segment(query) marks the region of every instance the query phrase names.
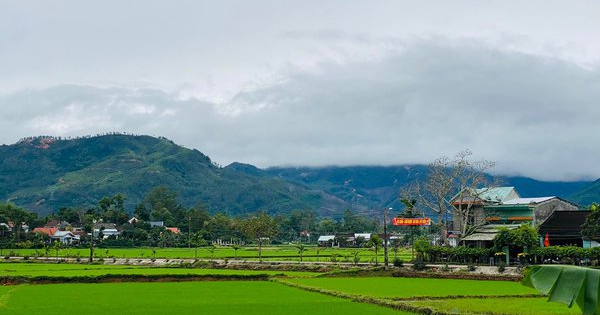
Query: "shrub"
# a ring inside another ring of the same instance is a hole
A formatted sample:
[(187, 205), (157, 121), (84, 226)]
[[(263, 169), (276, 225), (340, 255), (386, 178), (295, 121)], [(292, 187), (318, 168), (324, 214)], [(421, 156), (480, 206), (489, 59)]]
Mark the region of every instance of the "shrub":
[(333, 254), (332, 256), (331, 254), (330, 260), (332, 263), (336, 263), (338, 260), (338, 254)]
[(541, 256), (543, 262), (545, 260), (549, 260), (552, 262), (558, 261), (566, 263), (576, 263), (583, 259), (599, 259), (600, 250), (593, 248), (583, 248), (572, 246), (550, 246), (548, 247), (542, 247), (536, 248), (529, 253), (532, 255)]
[(425, 237), (421, 237), (416, 240), (415, 240), (413, 245), (414, 249), (417, 253), (418, 256), (422, 257), (423, 260), (423, 256), (424, 256), (429, 253), (433, 246), (430, 243), (429, 239)]
[(393, 262), (393, 265), (396, 267), (403, 267), (404, 263), (405, 262), (401, 259), (396, 257)]
[(350, 262), (350, 260), (351, 256), (347, 254), (345, 255), (343, 255), (344, 262)]
[(421, 259), (418, 259), (413, 261), (413, 267), (412, 265), (413, 270), (418, 271), (420, 271), (425, 270), (427, 266), (425, 262)]
[(478, 268), (473, 264), (468, 264), (467, 269), (467, 270), (472, 272), (476, 270)]
[(430, 246), (427, 251), (427, 256), (430, 262), (440, 261), (451, 262), (468, 263), (482, 259), (488, 259), (492, 254), (492, 250), (485, 248), (470, 248), (462, 246), (456, 247)]
[(359, 251), (354, 250), (354, 251), (351, 252), (352, 258), (352, 260), (355, 266), (360, 262), (360, 258)]
[(506, 267), (506, 263), (502, 261), (502, 262), (499, 263), (497, 269), (499, 273), (503, 273), (505, 271)]
[(495, 248), (499, 250), (506, 246), (518, 246), (522, 247), (535, 248), (539, 246), (539, 236), (536, 229), (530, 225), (524, 224), (518, 228), (511, 230), (501, 228), (499, 232), (493, 240)]

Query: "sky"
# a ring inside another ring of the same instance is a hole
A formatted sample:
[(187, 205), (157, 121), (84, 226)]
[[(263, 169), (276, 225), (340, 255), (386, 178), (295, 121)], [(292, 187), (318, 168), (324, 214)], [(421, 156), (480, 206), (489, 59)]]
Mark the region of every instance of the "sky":
[(216, 1), (148, 0), (60, 1), (0, 0), (0, 143), (11, 144), (24, 137), (39, 135), (80, 136), (114, 131), (167, 137), (179, 144), (202, 151), (223, 166), (235, 161), (261, 166), (389, 165), (425, 163), (470, 148), (475, 158), (496, 161), (496, 174), (530, 176), (538, 179), (567, 181), (600, 178), (600, 135), (597, 131), (600, 111), (600, 1), (380, 1), (326, 0)]

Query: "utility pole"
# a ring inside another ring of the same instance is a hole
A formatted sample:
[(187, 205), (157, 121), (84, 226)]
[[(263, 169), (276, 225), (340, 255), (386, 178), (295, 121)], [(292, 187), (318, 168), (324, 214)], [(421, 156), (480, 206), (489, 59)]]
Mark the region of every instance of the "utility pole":
[(92, 263), (93, 261), (93, 252), (94, 248), (93, 247), (94, 237), (94, 233), (95, 225), (97, 221), (96, 219), (93, 219), (92, 224), (93, 222), (91, 229), (90, 247), (89, 263)]
[[(387, 230), (388, 220), (387, 218), (388, 208), (384, 208), (384, 241), (384, 266), (385, 270), (387, 270), (389, 266), (388, 255), (388, 235)], [(390, 206), (389, 210), (391, 211), (392, 209)]]
[(191, 249), (191, 221), (192, 219), (191, 214), (188, 218), (188, 249)]

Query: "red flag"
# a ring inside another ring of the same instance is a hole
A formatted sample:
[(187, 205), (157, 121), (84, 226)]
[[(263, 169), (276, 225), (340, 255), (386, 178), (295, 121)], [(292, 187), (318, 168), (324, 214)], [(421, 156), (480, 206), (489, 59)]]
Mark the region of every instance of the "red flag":
[(550, 246), (549, 235), (547, 231), (544, 241), (544, 247), (546, 247)]

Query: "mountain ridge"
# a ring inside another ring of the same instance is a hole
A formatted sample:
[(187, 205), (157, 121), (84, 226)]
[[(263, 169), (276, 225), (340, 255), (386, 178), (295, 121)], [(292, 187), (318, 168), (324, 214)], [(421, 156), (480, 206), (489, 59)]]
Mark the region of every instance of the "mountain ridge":
[[(253, 165), (235, 162), (221, 168), (200, 151), (183, 147), (163, 137), (140, 136), (121, 134), (109, 134), (69, 139), (50, 137), (29, 137), (11, 145), (0, 145), (0, 198), (43, 214), (55, 211), (60, 207), (91, 207), (103, 196), (121, 193), (127, 196), (126, 206), (130, 210), (143, 199), (144, 195), (154, 187), (165, 186), (179, 193), (181, 204), (189, 207), (201, 202), (212, 212), (223, 212), (235, 215), (263, 210), (273, 213), (286, 213), (295, 209), (314, 209), (321, 216), (339, 217), (346, 208), (367, 214), (385, 207), (401, 208), (398, 199), (398, 192), (404, 185), (425, 176), (428, 168), (424, 165), (369, 166), (280, 167), (258, 168)], [(599, 182), (546, 182), (524, 177), (503, 177), (504, 183), (515, 187), (524, 196), (557, 195), (567, 199), (580, 196), (575, 202), (593, 200), (600, 195)]]

